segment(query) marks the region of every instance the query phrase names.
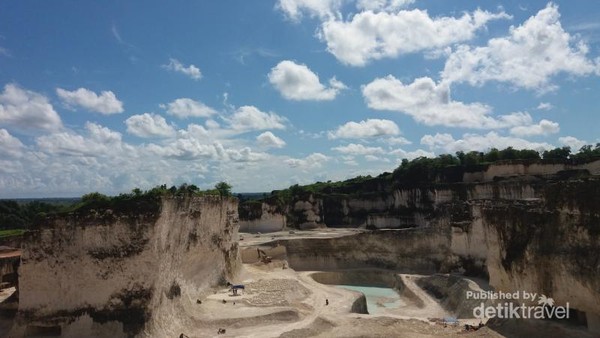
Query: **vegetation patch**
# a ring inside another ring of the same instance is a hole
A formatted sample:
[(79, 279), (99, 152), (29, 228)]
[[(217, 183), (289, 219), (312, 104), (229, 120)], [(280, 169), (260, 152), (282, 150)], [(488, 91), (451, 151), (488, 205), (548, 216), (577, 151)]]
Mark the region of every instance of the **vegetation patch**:
[(238, 212), (240, 219), (250, 221), (262, 218), (262, 208), (263, 202), (255, 200), (247, 200), (239, 203), (238, 208)]
[[(30, 227), (34, 221), (44, 218), (47, 214), (51, 214), (61, 210), (72, 204), (66, 201), (58, 201), (54, 203), (35, 201), (29, 201), (27, 202), (11, 200), (0, 200), (0, 230), (15, 230), (22, 231)], [(5, 232), (4, 234), (9, 236), (18, 235), (18, 232)]]
[(7, 230), (0, 230), (0, 238), (4, 238), (16, 236), (20, 236), (24, 234), (26, 230), (22, 229), (9, 229)]

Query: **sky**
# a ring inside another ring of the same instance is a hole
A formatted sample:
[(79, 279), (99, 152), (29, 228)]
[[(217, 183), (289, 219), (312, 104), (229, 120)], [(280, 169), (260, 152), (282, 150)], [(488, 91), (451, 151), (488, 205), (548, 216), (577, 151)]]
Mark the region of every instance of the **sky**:
[(541, 150), (569, 146), (576, 151), (583, 145), (600, 143), (598, 95), (600, 84), (600, 2), (584, 0), (546, 2), (530, 0), (467, 1), (463, 0), (286, 0), (158, 1), (0, 0), (0, 198), (47, 197), (73, 197), (94, 191), (115, 195), (137, 187), (147, 189), (160, 184), (177, 185), (186, 182), (208, 189), (221, 180), (229, 182), (235, 192), (260, 192), (319, 181), (347, 179), (359, 175), (375, 175), (395, 169), (403, 159), (465, 151), (512, 147)]

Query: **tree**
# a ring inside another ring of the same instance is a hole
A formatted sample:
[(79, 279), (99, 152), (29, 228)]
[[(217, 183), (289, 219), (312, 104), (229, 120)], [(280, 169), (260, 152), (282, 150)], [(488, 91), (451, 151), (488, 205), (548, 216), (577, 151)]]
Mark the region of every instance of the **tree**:
[(540, 155), (538, 151), (529, 149), (521, 149), (523, 150), (518, 150), (517, 153), (518, 159), (524, 159), (535, 160), (540, 159)]
[(83, 195), (81, 198), (82, 202), (105, 202), (109, 200), (109, 197), (105, 195), (98, 192), (94, 192)]
[(600, 144), (596, 144), (595, 148), (594, 149), (592, 145), (585, 145), (580, 148), (579, 152), (575, 154), (571, 154), (571, 159), (573, 159), (580, 162), (589, 162), (600, 156)]
[(518, 151), (516, 150), (512, 147), (509, 147), (499, 151), (499, 156), (501, 160), (513, 160), (518, 159)]
[(465, 163), (465, 155), (464, 151), (457, 151), (455, 154), (456, 158), (458, 158), (460, 165), (464, 165)]
[(465, 154), (464, 153), (463, 164), (466, 165), (476, 165), (483, 161), (483, 153), (476, 151), (471, 151)]
[(552, 150), (545, 150), (543, 153), (543, 158), (546, 159), (551, 159), (566, 160), (568, 159), (571, 152), (570, 147), (566, 146), (561, 148), (556, 148)]
[(232, 186), (227, 183), (223, 181), (221, 181), (215, 185), (215, 189), (219, 192), (219, 195), (223, 197), (232, 195), (231, 190)]
[(449, 154), (440, 154), (435, 161), (435, 165), (439, 167), (444, 167), (449, 166), (456, 165), (460, 164), (460, 160), (456, 157), (453, 156)]
[(490, 162), (492, 163), (497, 161), (500, 160), (500, 153), (498, 149), (496, 148), (492, 148), (484, 155), (484, 159), (482, 159), (486, 162)]

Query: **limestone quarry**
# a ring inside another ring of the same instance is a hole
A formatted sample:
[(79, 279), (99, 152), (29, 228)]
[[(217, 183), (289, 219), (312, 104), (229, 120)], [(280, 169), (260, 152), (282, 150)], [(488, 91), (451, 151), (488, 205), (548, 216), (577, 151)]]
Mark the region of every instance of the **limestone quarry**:
[[(478, 172), (465, 172), (454, 178), (443, 177), (427, 185), (408, 184), (390, 188), (374, 188), (367, 194), (308, 194), (284, 204), (266, 200), (239, 206), (236, 198), (213, 196), (165, 197), (156, 205), (125, 212), (121, 210), (92, 210), (50, 217), (25, 236), (18, 270), (18, 303), (14, 317), (0, 326), (1, 334), (7, 337), (439, 337), (599, 337), (600, 326), (600, 161), (578, 166), (533, 164), (492, 165)], [(498, 301), (490, 299), (469, 299), (466, 295), (488, 291), (510, 293), (525, 291), (552, 298), (551, 307), (569, 306), (569, 320), (494, 318), (474, 318), (473, 308), (496, 305)]]

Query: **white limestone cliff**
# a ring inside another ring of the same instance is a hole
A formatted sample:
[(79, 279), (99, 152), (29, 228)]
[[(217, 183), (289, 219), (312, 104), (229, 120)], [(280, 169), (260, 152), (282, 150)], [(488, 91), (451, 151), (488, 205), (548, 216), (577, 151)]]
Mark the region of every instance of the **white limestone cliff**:
[(185, 313), (184, 305), (212, 286), (234, 278), (240, 267), (237, 238), (237, 200), (212, 196), (163, 198), (155, 212), (138, 210), (120, 214), (107, 210), (57, 217), (30, 234), (24, 244), (20, 274), (20, 298), (17, 322), (10, 334), (17, 336), (41, 332), (50, 327), (67, 337), (98, 336), (128, 337), (139, 336), (176, 336), (189, 318)]

